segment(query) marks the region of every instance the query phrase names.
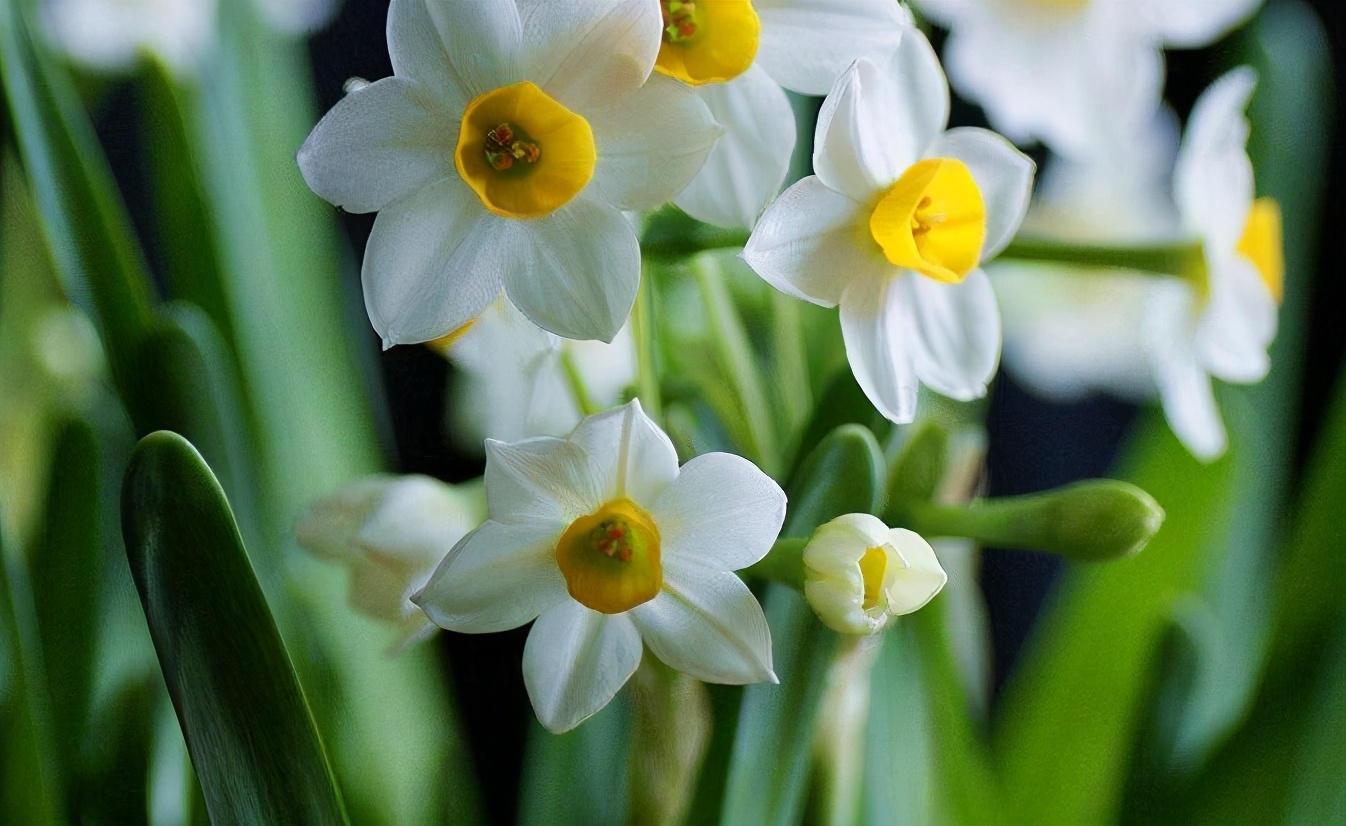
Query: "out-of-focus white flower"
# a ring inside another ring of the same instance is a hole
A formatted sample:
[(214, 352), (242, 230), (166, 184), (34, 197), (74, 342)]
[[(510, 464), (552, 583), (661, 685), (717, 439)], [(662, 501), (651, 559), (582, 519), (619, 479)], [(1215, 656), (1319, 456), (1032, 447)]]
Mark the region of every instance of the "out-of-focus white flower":
[(399, 647), (429, 636), (436, 628), (409, 599), (426, 581), (447, 552), (483, 518), (486, 509), (481, 488), (451, 486), (425, 476), (414, 475), (405, 477), (379, 476), (359, 480), (312, 504), (296, 529), (299, 544), (314, 555), (342, 564), (350, 571), (349, 601), (353, 609), (365, 615), (397, 626), (402, 634)]
[[(998, 298), (1004, 324), (1004, 366), (1031, 390), (1055, 402), (1070, 402), (1101, 391), (1135, 402), (1151, 398), (1156, 390), (1147, 358), (1144, 318), (1154, 275), (1001, 259), (987, 267)], [(1182, 241), (1180, 225), (1170, 191), (1171, 172), (1178, 141), (1176, 121), (1166, 109), (1143, 131), (1116, 142), (1118, 149), (1105, 158), (1083, 161), (1055, 158), (1039, 181), (1022, 232), (1066, 243), (1118, 245)]]
[(292, 34), (307, 34), (319, 29), (331, 20), (339, 5), (339, 0), (255, 0), (263, 19), (273, 28), (279, 31)]
[(697, 219), (722, 226), (750, 228), (785, 180), (797, 133), (791, 106), (781, 87), (809, 95), (823, 95), (856, 58), (885, 62), (912, 21), (906, 9), (894, 0), (660, 0), (665, 32), (655, 69), (692, 85), (726, 132), (711, 153), (703, 169), (673, 202)]
[(1146, 336), (1159, 393), (1173, 433), (1200, 459), (1210, 460), (1224, 453), (1226, 434), (1215, 403), (1211, 377), (1234, 383), (1260, 382), (1270, 367), (1267, 349), (1275, 336), (1283, 276), (1283, 255), (1279, 209), (1271, 199), (1254, 200), (1253, 169), (1245, 147), (1250, 127), (1244, 113), (1256, 85), (1256, 74), (1244, 66), (1223, 76), (1204, 92), (1195, 105), (1178, 155), (1174, 175), (1174, 194), (1185, 230), (1203, 241), (1206, 266), (1203, 278), (1174, 280), (1153, 285), (1146, 320)]
[(427, 341), (447, 335), (481, 313), (503, 291), (538, 326), (568, 338), (612, 340), (632, 308), (641, 274), (637, 236), (620, 210), (652, 208), (676, 195), (700, 168), (722, 130), (688, 87), (663, 76), (651, 78), (663, 23), (654, 0), (566, 3), (549, 0), (432, 0), (393, 0), (388, 19), (389, 48), (395, 75), (352, 91), (322, 119), (299, 152), (299, 166), (313, 191), (352, 212), (379, 211), (366, 251), (362, 275), (367, 311), (385, 346)]
[(490, 518), (449, 553), (415, 601), (440, 627), (472, 634), (515, 628), (535, 619), (523, 656), (524, 681), (540, 722), (555, 733), (569, 730), (606, 705), (637, 668), (644, 646), (667, 665), (704, 681), (739, 684), (773, 679), (769, 628), (754, 596), (732, 572), (758, 562), (770, 549), (783, 522), (786, 500), (779, 486), (749, 462), (731, 454), (713, 453), (696, 457), (680, 469), (672, 443), (635, 402), (585, 419), (567, 439), (538, 438), (510, 444), (488, 440), (485, 482)]
[(1163, 47), (1193, 48), (1208, 44), (1251, 15), (1263, 0), (917, 0), (917, 7), (951, 32), (944, 52), (949, 74), (959, 91), (984, 107), (993, 125), (1018, 143), (1041, 140), (1059, 153), (1076, 157), (1106, 154), (1110, 134), (1134, 134), (1157, 109), (1163, 88)]
[(883, 629), (893, 617), (911, 613), (926, 605), (945, 585), (947, 577), (929, 543), (912, 531), (888, 527), (876, 517), (866, 514), (845, 514), (819, 527), (810, 539), (803, 553), (805, 572), (804, 592), (811, 606), (824, 623), (839, 633), (858, 635), (874, 634)]
[(981, 397), (997, 365), (1001, 342), (999, 314), (990, 283), (978, 265), (1010, 242), (1028, 207), (1034, 164), (1001, 137), (985, 130), (965, 128), (944, 131), (949, 111), (948, 87), (932, 48), (918, 31), (906, 32), (891, 64), (881, 67), (859, 60), (835, 85), (819, 115), (813, 164), (817, 174), (792, 186), (762, 216), (743, 253), (755, 271), (779, 290), (823, 306), (838, 306), (847, 355), (857, 381), (878, 410), (895, 422), (911, 422), (915, 414), (918, 382), (959, 401)]
[(133, 68), (143, 52), (150, 52), (178, 73), (194, 73), (199, 60), (213, 45), (216, 34), (216, 0), (47, 0), (42, 8), (42, 19), (47, 33), (56, 46), (78, 63), (102, 72), (123, 72)]
[(460, 381), (454, 385), (451, 403), (452, 431), (458, 443), (480, 450), (483, 438), (513, 441), (532, 436), (561, 436), (571, 431), (583, 416), (567, 373), (567, 359), (594, 404), (603, 409), (617, 403), (636, 377), (637, 366), (634, 341), (628, 323), (610, 343), (564, 339), (537, 328), (503, 296), (486, 309), (462, 334), (430, 344), (460, 368)]

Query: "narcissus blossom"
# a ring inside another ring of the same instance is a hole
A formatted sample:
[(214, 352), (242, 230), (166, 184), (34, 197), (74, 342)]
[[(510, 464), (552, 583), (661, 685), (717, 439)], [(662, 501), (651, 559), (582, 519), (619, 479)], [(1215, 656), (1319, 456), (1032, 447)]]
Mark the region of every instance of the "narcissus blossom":
[(444, 555), (485, 516), (484, 498), (480, 487), (452, 486), (422, 475), (400, 477), (380, 476), (361, 479), (312, 504), (296, 529), (300, 545), (316, 556), (341, 564), (350, 571), (349, 602), (357, 612), (393, 625), (401, 632), (399, 647), (426, 637), (436, 629), (409, 598), (425, 584)]
[(730, 454), (712, 453), (696, 457), (680, 468), (671, 442), (635, 402), (585, 419), (567, 439), (537, 438), (510, 444), (488, 440), (485, 479), (489, 519), (451, 550), (415, 601), (441, 628), (470, 633), (502, 631), (534, 621), (523, 656), (524, 681), (542, 725), (555, 732), (569, 730), (606, 705), (639, 665), (644, 647), (669, 666), (705, 681), (734, 684), (774, 680), (769, 630), (760, 607), (746, 585), (731, 572), (758, 562), (770, 549), (783, 523), (786, 499), (778, 485), (748, 461)]
[(1254, 199), (1253, 169), (1245, 148), (1250, 128), (1244, 113), (1257, 83), (1254, 71), (1244, 66), (1225, 75), (1204, 92), (1195, 105), (1175, 165), (1174, 194), (1185, 231), (1203, 240), (1206, 271), (1154, 285), (1147, 315), (1146, 340), (1165, 414), (1175, 434), (1198, 458), (1213, 459), (1225, 451), (1226, 435), (1212, 392), (1211, 377), (1234, 383), (1260, 382), (1270, 367), (1267, 349), (1275, 336), (1284, 269), (1279, 207), (1271, 199)]
[(673, 197), (695, 175), (721, 132), (703, 103), (683, 84), (652, 74), (663, 22), (655, 0), (564, 2), (541, 0), (394, 0), (388, 15), (388, 42), (395, 75), (356, 89), (321, 120), (299, 153), (299, 165), (314, 192), (351, 212), (379, 211), (366, 251), (362, 275), (367, 312), (386, 345), (430, 341), (465, 325), (503, 291), (536, 325), (565, 338), (611, 340), (630, 314), (640, 277), (640, 250), (635, 233), (621, 211), (651, 208)]
[(1002, 138), (984, 129), (962, 128), (944, 131), (949, 111), (948, 87), (932, 48), (916, 30), (905, 34), (891, 64), (880, 67), (861, 59), (837, 82), (819, 114), (813, 163), (817, 173), (792, 186), (764, 214), (745, 247), (745, 259), (761, 277), (783, 292), (823, 306), (838, 306), (847, 355), (858, 383), (878, 409), (893, 422), (911, 422), (915, 414), (918, 383), (959, 401), (981, 397), (997, 366), (1001, 341), (999, 316), (991, 286), (978, 265), (1007, 246), (1027, 210), (1034, 164)]
[(51, 40), (73, 60), (95, 70), (107, 72), (123, 72), (133, 68), (143, 52), (151, 53), (176, 72), (193, 73), (201, 57), (213, 46), (216, 34), (216, 0), (47, 0), (41, 8), (44, 27)]
[(1251, 15), (1263, 0), (916, 0), (918, 9), (951, 31), (944, 53), (950, 77), (960, 92), (984, 107), (993, 125), (1018, 143), (1041, 140), (1057, 152), (1075, 157), (1098, 156), (1112, 134), (1134, 132), (1150, 118), (1159, 105), (1164, 76), (1163, 47), (1193, 48), (1209, 44)]
[(911, 613), (923, 607), (941, 591), (948, 579), (929, 543), (912, 531), (888, 527), (878, 518), (868, 514), (845, 514), (819, 527), (810, 539), (803, 553), (806, 598), (821, 620), (838, 633), (857, 635), (873, 634), (883, 629), (894, 617)]
[(703, 170), (673, 202), (697, 219), (722, 226), (750, 228), (784, 181), (795, 143), (796, 129), (792, 108), (782, 88), (809, 95), (824, 95), (853, 60), (864, 57), (880, 63), (889, 57), (912, 22), (909, 13), (895, 0), (659, 0), (665, 29), (655, 71), (692, 85), (727, 132), (712, 151)]

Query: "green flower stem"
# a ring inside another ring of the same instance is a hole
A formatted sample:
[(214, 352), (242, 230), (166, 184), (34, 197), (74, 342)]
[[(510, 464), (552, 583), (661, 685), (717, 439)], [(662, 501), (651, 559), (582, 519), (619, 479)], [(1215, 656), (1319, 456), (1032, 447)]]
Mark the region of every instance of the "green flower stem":
[(1047, 239), (1019, 236), (995, 260), (1067, 264), (1088, 267), (1132, 270), (1151, 274), (1176, 276), (1203, 282), (1206, 269), (1203, 245), (1198, 242), (1189, 242), (1159, 245), (1078, 245)]
[(646, 412), (655, 422), (663, 423), (662, 398), (656, 353), (657, 343), (657, 316), (654, 308), (655, 288), (649, 268), (647, 263), (643, 268), (642, 277), (632, 317), (637, 363), (637, 394)]
[(560, 362), (570, 390), (576, 404), (583, 416), (589, 416), (602, 411), (594, 402), (575, 363), (572, 353), (563, 346), (561, 349)]
[(802, 554), (809, 541), (805, 538), (784, 538), (776, 541), (771, 550), (763, 559), (743, 571), (748, 576), (783, 583), (803, 593), (805, 574)]

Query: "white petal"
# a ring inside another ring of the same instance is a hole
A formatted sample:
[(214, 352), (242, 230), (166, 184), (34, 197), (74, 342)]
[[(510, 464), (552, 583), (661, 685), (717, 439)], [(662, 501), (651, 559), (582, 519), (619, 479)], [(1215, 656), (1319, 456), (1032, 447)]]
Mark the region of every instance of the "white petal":
[(853, 280), (840, 301), (840, 319), (847, 356), (855, 378), (871, 402), (887, 418), (900, 424), (914, 421), (919, 384), (908, 339), (916, 334), (915, 329), (904, 329), (904, 322), (910, 318), (909, 310), (900, 303), (910, 294), (897, 286), (899, 280), (921, 277), (911, 272), (882, 278), (869, 277)]
[(782, 292), (828, 308), (838, 304), (847, 285), (856, 278), (892, 270), (881, 250), (873, 240), (868, 228), (868, 212), (863, 205), (828, 188), (814, 175), (791, 185), (763, 214), (745, 246), (743, 257), (758, 275)]
[(514, 269), (520, 257), (504, 242), (508, 221), (485, 211), (476, 195), (454, 174), (389, 204), (376, 218), (366, 249), (362, 272), (365, 303), (371, 322), (386, 346), (432, 340), (458, 328), (476, 316), (499, 294), (505, 273)]
[(943, 72), (929, 42), (916, 30), (903, 37), (900, 47), (889, 62), (879, 65), (860, 59), (838, 80), (821, 108), (815, 133), (814, 168), (819, 178), (830, 188), (866, 203), (898, 179), (909, 167), (925, 155), (928, 147), (943, 131), (949, 112), (949, 91)]
[(567, 107), (585, 114), (617, 102), (640, 87), (651, 74), (662, 38), (662, 19), (657, 4), (644, 0), (612, 0), (573, 2), (558, 2), (554, 0), (517, 0), (522, 20), (529, 78), (550, 95)]
[(638, 400), (633, 400), (625, 405), (586, 418), (568, 438), (587, 452), (602, 502), (624, 496), (645, 508), (650, 507), (679, 474), (677, 454), (669, 438), (644, 412)]
[(506, 525), (488, 521), (462, 539), (440, 564), (422, 590), (412, 599), (440, 627), (466, 633), (490, 633), (514, 628), (524, 624), (561, 602), (568, 600), (565, 581), (555, 561), (555, 546), (560, 531), (539, 521)]
[(891, 0), (759, 0), (754, 5), (761, 21), (761, 41), (757, 60), (780, 85), (799, 93), (818, 96), (825, 95), (836, 80), (854, 60), (862, 58), (881, 64), (897, 49), (904, 32), (913, 24), (910, 14), (900, 3)]
[(1144, 20), (1152, 32), (1162, 39), (1166, 46), (1182, 48), (1197, 48), (1210, 44), (1250, 17), (1262, 4), (1264, 0), (1201, 0), (1197, 2), (1173, 2), (1169, 0), (1137, 0), (1131, 12), (1139, 19)]
[(1277, 305), (1253, 263), (1240, 255), (1212, 259), (1209, 278), (1210, 290), (1197, 332), (1197, 342), (1204, 364), (1214, 376), (1230, 382), (1249, 383), (1260, 381), (1271, 368), (1267, 350), (1275, 336), (1277, 324)]
[(418, 474), (387, 479), (383, 484), (379, 501), (354, 537), (355, 543), (385, 561), (395, 561), (410, 567), (428, 570), (439, 562), (466, 533), (482, 521), (484, 514), (479, 508), (481, 502), (474, 503), (466, 490), (454, 488), (435, 479)]
[(427, 5), (430, 16), (441, 38), (450, 73), (454, 78), (463, 100), (468, 101), (479, 95), (522, 79), (520, 62), (523, 45), (523, 31), (517, 6), (509, 0), (421, 0)]
[(593, 512), (607, 500), (589, 454), (582, 447), (567, 440), (539, 437), (508, 444), (491, 439), (485, 442), (486, 459), (485, 484), (488, 508), (492, 519), (504, 522), (531, 520), (555, 523), (557, 534), (576, 518)]
[(387, 28), (388, 49), (395, 75), (424, 87), (428, 93), (441, 102), (447, 110), (460, 113), (470, 99), (471, 93), (464, 89), (449, 62), (444, 40), (436, 29), (425, 0), (392, 0), (388, 13)]
[(991, 131), (977, 128), (964, 127), (950, 130), (939, 137), (929, 151), (929, 156), (955, 158), (967, 165), (981, 193), (985, 208), (987, 222), (986, 237), (982, 252), (982, 260), (993, 258), (1012, 241), (1028, 210), (1036, 164), (1002, 137)]
[(701, 99), (686, 85), (662, 75), (655, 75), (642, 87), (590, 119), (598, 152), (598, 161), (588, 193), (624, 210), (641, 210), (655, 207), (671, 199), (680, 192), (702, 167), (723, 131)]
[(1001, 346), (1001, 323), (994, 292), (984, 272), (979, 269), (972, 271), (962, 283), (946, 284), (914, 274), (905, 278), (903, 286), (908, 288), (910, 317), (916, 328), (908, 338), (916, 373), (921, 383), (950, 398), (961, 401), (969, 401), (984, 396), (998, 365)]
[(796, 138), (794, 115), (788, 98), (778, 85), (756, 64), (728, 83), (706, 85), (697, 89), (697, 94), (707, 105), (715, 120), (724, 127), (725, 133), (714, 146), (700, 171), (674, 202), (691, 216), (705, 222), (729, 228), (751, 228), (764, 208), (777, 193), (787, 174)]
[(1226, 74), (1212, 84), (1199, 98), (1193, 108), (1185, 137), (1180, 147), (1174, 173), (1175, 198), (1188, 228), (1204, 237), (1216, 250), (1233, 250), (1242, 236), (1251, 207), (1254, 191), (1252, 166), (1246, 150), (1249, 124), (1244, 113), (1256, 86), (1256, 73), (1248, 67), (1241, 67)]
[(348, 94), (321, 119), (298, 152), (297, 160), (308, 186), (323, 199), (352, 213), (375, 212), (426, 184), (452, 174), (454, 143), (450, 136), (457, 129), (445, 129), (446, 116), (442, 110), (427, 102), (426, 97), (411, 81), (391, 76)]
[(909, 567), (887, 571), (885, 582), (889, 613), (895, 615), (909, 614), (923, 607), (940, 592), (947, 581), (947, 576), (929, 543), (918, 534), (904, 529), (889, 529), (887, 538)]
[(569, 598), (540, 616), (530, 632), (523, 655), (523, 676), (530, 699), (540, 722), (551, 732), (560, 733), (570, 730), (604, 707), (636, 670), (643, 652), (640, 637), (628, 616), (622, 614), (609, 616), (589, 609)]
[(694, 565), (712, 572), (735, 571), (752, 565), (765, 556), (779, 535), (786, 511), (786, 496), (778, 484), (745, 458), (726, 453), (708, 453), (690, 460), (649, 510), (660, 532), (661, 552), (667, 564)]
[(1156, 377), (1165, 415), (1174, 433), (1195, 457), (1203, 461), (1212, 461), (1224, 453), (1227, 443), (1226, 432), (1217, 408), (1209, 375), (1187, 354), (1174, 354), (1158, 366)]
[(592, 339), (610, 342), (627, 319), (634, 304), (640, 277), (640, 248), (634, 232), (621, 212), (609, 205), (581, 196), (546, 216), (539, 219), (510, 221), (508, 239), (503, 242), (514, 250), (517, 264), (504, 274), (504, 285), (509, 298), (534, 323), (553, 334), (574, 339)]
[(770, 632), (760, 605), (745, 584), (732, 574), (692, 574), (682, 581), (666, 565), (663, 589), (654, 599), (635, 608), (629, 614), (646, 645), (665, 664), (704, 681), (728, 684), (744, 684), (776, 680), (773, 670)]

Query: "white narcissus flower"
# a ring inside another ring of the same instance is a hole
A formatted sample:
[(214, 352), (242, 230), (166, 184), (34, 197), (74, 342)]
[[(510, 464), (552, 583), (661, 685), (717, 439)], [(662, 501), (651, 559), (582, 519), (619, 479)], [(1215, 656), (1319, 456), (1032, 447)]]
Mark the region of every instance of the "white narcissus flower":
[(552, 732), (569, 730), (606, 705), (636, 669), (645, 647), (668, 666), (705, 681), (734, 684), (773, 680), (770, 634), (762, 610), (746, 585), (731, 572), (758, 562), (770, 549), (783, 522), (787, 498), (777, 484), (745, 459), (721, 452), (697, 456), (680, 469), (672, 443), (635, 402), (585, 419), (567, 439), (539, 438), (508, 444), (488, 440), (485, 482), (490, 518), (450, 552), (415, 601), (441, 628), (470, 633), (500, 632), (535, 620), (522, 657), (525, 684), (539, 720)]
[(805, 575), (804, 593), (815, 612), (826, 625), (839, 633), (858, 635), (874, 634), (883, 629), (893, 617), (911, 613), (923, 607), (941, 591), (948, 579), (929, 543), (912, 531), (888, 527), (878, 518), (868, 514), (846, 514), (820, 526), (809, 540), (803, 552)]
[(273, 28), (279, 31), (292, 34), (304, 34), (316, 31), (328, 23), (333, 16), (339, 4), (338, 0), (256, 0), (256, 4), (264, 20)]
[(1256, 74), (1244, 66), (1223, 76), (1201, 95), (1193, 109), (1174, 169), (1174, 193), (1184, 229), (1202, 240), (1206, 265), (1204, 274), (1153, 285), (1147, 317), (1146, 338), (1160, 396), (1173, 433), (1200, 459), (1211, 460), (1224, 452), (1227, 437), (1213, 396), (1212, 377), (1233, 383), (1260, 382), (1270, 367), (1267, 349), (1275, 336), (1284, 269), (1279, 208), (1272, 199), (1254, 199), (1253, 169), (1245, 147), (1250, 127), (1244, 114), (1256, 84)]
[(971, 127), (944, 131), (949, 111), (948, 86), (927, 39), (914, 30), (905, 34), (891, 64), (880, 67), (860, 59), (836, 84), (820, 111), (813, 162), (817, 174), (792, 185), (764, 214), (745, 247), (744, 258), (761, 277), (783, 292), (826, 307), (839, 305), (846, 352), (857, 381), (881, 413), (895, 422), (911, 422), (915, 414), (918, 383), (959, 401), (982, 397), (998, 363), (1001, 340), (999, 315), (990, 283), (978, 265), (1007, 246), (1028, 208), (1034, 163), (997, 134)]
[(593, 404), (603, 409), (619, 402), (623, 392), (637, 378), (635, 344), (629, 324), (623, 326), (611, 343), (563, 339), (534, 326), (503, 295), (457, 336), (429, 343), (460, 369), (459, 381), (453, 387), (451, 402), (452, 430), (455, 440), (480, 452), (483, 439), (513, 441), (532, 436), (561, 436), (571, 431), (583, 417), (567, 372), (572, 366)]
[(1159, 106), (1164, 74), (1162, 47), (1192, 48), (1207, 45), (1250, 16), (1263, 0), (917, 0), (917, 8), (951, 32), (944, 51), (948, 72), (959, 91), (983, 107), (994, 126), (1019, 143), (1041, 140), (1058, 153), (1076, 157), (1105, 155), (1112, 135), (1134, 133)]
[(134, 68), (142, 52), (152, 53), (177, 73), (194, 73), (199, 60), (213, 45), (216, 34), (216, 0), (46, 0), (41, 9), (45, 31), (54, 44), (76, 62), (103, 72), (123, 72)]
[(784, 181), (795, 143), (796, 129), (791, 105), (781, 87), (804, 94), (823, 95), (856, 58), (885, 61), (912, 23), (909, 12), (895, 0), (659, 0), (665, 31), (655, 70), (692, 85), (726, 131), (699, 174), (673, 202), (696, 219), (726, 227), (750, 228)]
[(641, 274), (637, 236), (621, 211), (651, 208), (673, 197), (697, 173), (721, 131), (702, 102), (684, 85), (652, 73), (660, 42), (661, 16), (654, 0), (393, 0), (388, 17), (388, 40), (394, 75), (350, 92), (315, 128), (297, 157), (306, 180), (317, 194), (351, 212), (379, 211), (365, 254), (362, 276), (367, 311), (385, 346), (434, 340), (462, 327), (504, 291), (529, 319), (557, 336), (611, 341), (630, 313)]
[(485, 516), (484, 496), (479, 488), (452, 486), (422, 475), (400, 477), (380, 476), (361, 479), (312, 504), (296, 529), (299, 544), (314, 555), (346, 566), (350, 571), (349, 601), (354, 611), (397, 626), (402, 634), (397, 648), (429, 636), (436, 628), (410, 599), (425, 583), (445, 554)]

